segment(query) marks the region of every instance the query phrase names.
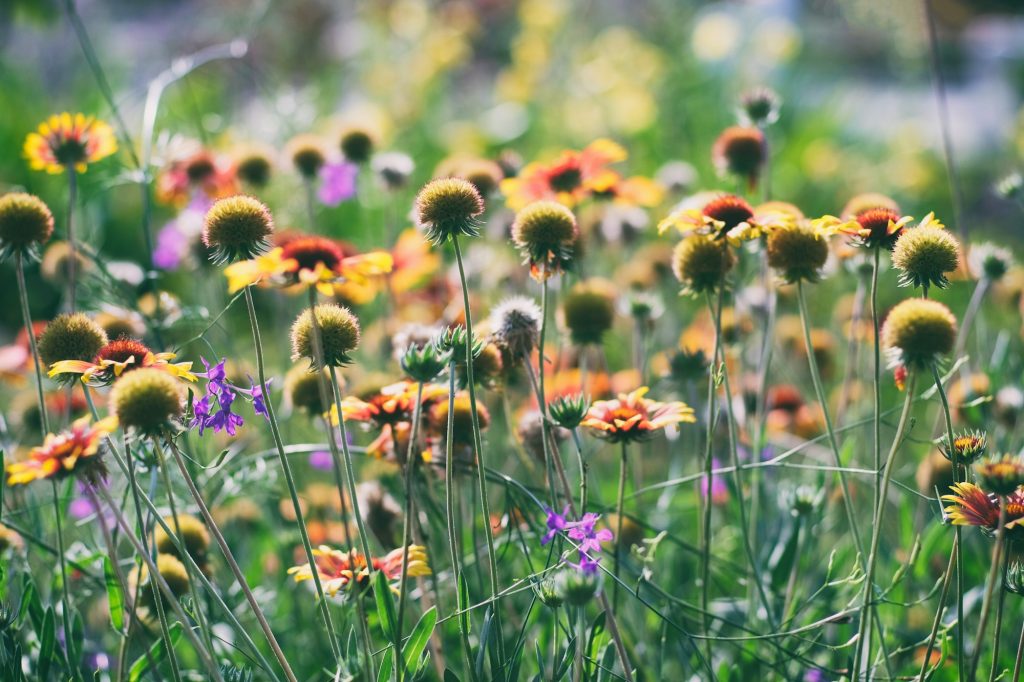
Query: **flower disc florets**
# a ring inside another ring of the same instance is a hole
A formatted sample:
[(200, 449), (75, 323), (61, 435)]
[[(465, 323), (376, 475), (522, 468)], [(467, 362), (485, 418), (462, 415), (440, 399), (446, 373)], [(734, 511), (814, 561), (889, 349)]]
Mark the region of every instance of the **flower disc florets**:
[(615, 317), (615, 304), (614, 289), (611, 284), (598, 280), (577, 283), (563, 299), (562, 310), (563, 320), (573, 342), (578, 345), (600, 344), (604, 336), (612, 327)]
[(725, 284), (726, 276), (735, 264), (735, 257), (723, 242), (707, 235), (692, 234), (678, 243), (673, 252), (672, 263), (672, 271), (688, 293), (698, 294), (716, 290)]
[(54, 219), (52, 213), (43, 201), (33, 195), (22, 193), (10, 193), (0, 197), (0, 262), (16, 254), (34, 255), (36, 247), (44, 243), (51, 237), (54, 227)]
[(919, 227), (903, 230), (892, 251), (892, 264), (901, 271), (899, 282), (901, 286), (928, 287), (933, 285), (939, 288), (945, 288), (949, 283), (946, 273), (955, 271), (959, 264), (959, 242), (939, 224), (931, 223), (924, 223)]
[(511, 229), (512, 240), (531, 267), (531, 271), (535, 277), (541, 278), (560, 273), (564, 268), (564, 264), (573, 257), (573, 245), (578, 233), (576, 220), (571, 210), (559, 203), (551, 201), (537, 201), (528, 205), (517, 213)]
[[(322, 304), (315, 307), (316, 323), (319, 327), (322, 344), (323, 360), (325, 366), (333, 367), (348, 365), (351, 361), (350, 355), (359, 345), (361, 333), (357, 318), (346, 308), (333, 304)], [(291, 335), (292, 357), (295, 360), (306, 357), (315, 363), (314, 322), (312, 312), (307, 308), (298, 317), (292, 326)]]
[(767, 255), (769, 265), (780, 273), (783, 279), (791, 284), (800, 281), (817, 281), (829, 255), (828, 241), (822, 233), (812, 225), (801, 222), (789, 227), (772, 230), (767, 237)]
[(272, 217), (268, 208), (256, 199), (242, 194), (217, 201), (206, 214), (202, 236), (203, 243), (212, 250), (212, 260), (217, 264), (250, 259), (266, 251), (268, 244), (268, 239), (274, 228)]
[(415, 211), (418, 222), (423, 228), (428, 239), (435, 244), (443, 243), (453, 236), (478, 236), (477, 218), (484, 212), (484, 201), (476, 187), (466, 180), (458, 178), (444, 178), (431, 181), (422, 188), (416, 199)]
[(892, 309), (884, 322), (881, 334), (883, 344), (894, 365), (904, 365), (910, 368), (923, 368), (952, 351), (957, 333), (956, 318), (945, 305), (929, 299), (909, 299), (901, 302)]
[(1024, 484), (1024, 461), (1019, 457), (1004, 454), (1001, 458), (994, 458), (976, 466), (975, 470), (980, 487), (984, 490), (1002, 496), (1010, 495)]
[(125, 374), (116, 381), (110, 395), (110, 405), (123, 427), (133, 429), (144, 435), (155, 435), (170, 428), (173, 421), (181, 418), (184, 408), (185, 390), (181, 382), (170, 373), (152, 368), (142, 368)]
[(108, 342), (108, 338), (102, 327), (84, 313), (58, 315), (45, 328), (38, 341), (38, 349), (41, 360), (47, 367), (59, 361), (70, 360), (88, 361), (93, 359)]

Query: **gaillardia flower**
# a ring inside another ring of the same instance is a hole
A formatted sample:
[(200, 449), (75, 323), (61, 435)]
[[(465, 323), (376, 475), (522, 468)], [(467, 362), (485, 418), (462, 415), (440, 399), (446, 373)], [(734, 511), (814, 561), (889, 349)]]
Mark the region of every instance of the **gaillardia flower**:
[(695, 232), (719, 239), (729, 238), (731, 242), (760, 236), (753, 207), (742, 198), (731, 194), (720, 194), (696, 209), (690, 201), (681, 203), (678, 208), (658, 224), (659, 235), (674, 226), (683, 236)]
[(0, 261), (5, 260), (14, 254), (33, 255), (37, 254), (37, 247), (45, 243), (51, 237), (54, 227), (54, 218), (48, 206), (36, 196), (24, 193), (15, 192), (6, 194), (0, 197)]
[(244, 195), (239, 195), (218, 200), (205, 215), (202, 235), (202, 241), (212, 252), (211, 259), (218, 264), (250, 259), (266, 250), (268, 245), (268, 239), (274, 228), (272, 216), (268, 208), (257, 199)]
[(51, 364), (48, 374), (51, 378), (67, 375), (81, 375), (81, 382), (96, 386), (108, 385), (126, 372), (143, 368), (150, 368), (162, 371), (186, 381), (195, 382), (196, 376), (191, 372), (192, 362), (171, 363), (177, 356), (173, 353), (154, 353), (140, 341), (123, 338), (108, 343), (101, 347), (91, 362), (78, 360), (61, 360)]
[(781, 221), (768, 230), (767, 243), (767, 256), (769, 265), (778, 272), (787, 283), (802, 281), (816, 282), (829, 256), (829, 238), (841, 231), (845, 224), (830, 215), (816, 220), (811, 220), (799, 218)]
[[(418, 385), (405, 380), (382, 388), (379, 392), (363, 400), (353, 396), (345, 396), (341, 402), (341, 413), (346, 422), (354, 421), (372, 424), (381, 430), (377, 439), (367, 447), (367, 453), (379, 457), (394, 453), (399, 427), (404, 431), (412, 422), (418, 393)], [(446, 395), (447, 391), (444, 387), (436, 385), (424, 385), (421, 406), (425, 406), (438, 398)], [(329, 411), (329, 418), (332, 425), (339, 425), (337, 406), (333, 404)], [(400, 456), (404, 457), (404, 451)]]
[[(177, 556), (169, 554), (158, 553), (154, 562), (158, 572), (173, 596), (178, 600), (189, 592), (189, 577), (187, 569)], [(149, 610), (154, 609), (156, 605), (154, 590), (159, 594), (162, 606), (168, 607), (167, 596), (155, 585), (151, 584), (149, 570), (147, 564), (143, 564), (129, 574), (129, 586), (133, 594), (138, 594), (139, 604)]]
[[(967, 482), (958, 482), (951, 487), (952, 494), (944, 495), (941, 500), (950, 504), (944, 510), (953, 525), (966, 525), (980, 527), (986, 534), (994, 535), (998, 529), (1000, 513), (999, 501), (995, 495), (986, 491), (977, 485)], [(1005, 494), (1005, 501), (1007, 516), (1006, 529), (1018, 539), (1023, 535), (1021, 531), (1024, 527), (1024, 491), (1016, 489)]]
[(362, 301), (371, 299), (374, 291), (372, 279), (390, 272), (393, 265), (392, 256), (382, 250), (346, 257), (338, 244), (325, 237), (303, 236), (295, 238), (263, 255), (231, 264), (225, 268), (224, 273), (228, 280), (229, 293), (233, 293), (253, 284), (279, 285), (286, 291), (304, 291), (314, 285), (322, 295), (329, 296), (341, 293), (351, 296), (357, 294)]
[(672, 424), (681, 423), (694, 423), (696, 419), (692, 408), (679, 401), (664, 403), (644, 398), (649, 389), (644, 386), (628, 394), (621, 394), (615, 399), (594, 402), (580, 426), (594, 430), (595, 434), (612, 442), (632, 442), (646, 438)]
[[(371, 575), (376, 571), (382, 571), (396, 592), (401, 578), (404, 548), (394, 549), (382, 558), (372, 557), (368, 566), (364, 555), (354, 550), (345, 552), (322, 545), (313, 551), (315, 568), (325, 592), (333, 597), (353, 584), (363, 587), (368, 586)], [(408, 550), (408, 561), (407, 576), (412, 577), (426, 576), (431, 574), (425, 548), (417, 545), (409, 545)], [(314, 569), (308, 563), (289, 568), (288, 574), (294, 576), (296, 583), (312, 579)]]
[(881, 331), (881, 341), (893, 365), (904, 365), (911, 369), (927, 367), (941, 356), (950, 353), (953, 349), (957, 333), (956, 318), (944, 304), (928, 299), (907, 299), (896, 305), (887, 315)]
[[(350, 354), (359, 346), (361, 334), (358, 319), (346, 308), (333, 304), (320, 304), (315, 307), (315, 322), (319, 328), (324, 367), (344, 366), (351, 362)], [(293, 324), (291, 331), (292, 360), (306, 358), (316, 363), (313, 312), (308, 307), (298, 317)]]
[(472, 237), (478, 235), (478, 218), (484, 211), (484, 201), (476, 187), (466, 180), (459, 178), (444, 178), (431, 181), (421, 189), (416, 198), (415, 211), (417, 221), (423, 228), (427, 239), (436, 245), (444, 243), (452, 236), (467, 236)]
[(96, 456), (102, 440), (118, 427), (118, 418), (110, 417), (91, 423), (87, 417), (75, 421), (68, 430), (59, 434), (48, 434), (41, 446), (32, 449), (25, 461), (7, 464), (8, 485), (26, 484), (34, 480), (55, 477), (62, 477), (73, 474), (81, 474), (92, 482), (106, 473), (101, 462)]
[(913, 220), (908, 216), (901, 216), (895, 209), (884, 207), (866, 209), (856, 214), (853, 218), (858, 225), (850, 232), (857, 237), (856, 243), (867, 248), (884, 248), (891, 251), (905, 226)]
[(301, 176), (307, 180), (315, 179), (321, 168), (326, 161), (322, 140), (313, 135), (304, 134), (294, 137), (287, 145), (289, 155), (294, 166)]
[(152, 368), (142, 368), (126, 374), (116, 381), (110, 395), (110, 406), (124, 428), (131, 428), (146, 436), (154, 435), (170, 428), (173, 421), (178, 419), (183, 415), (185, 396), (185, 390), (181, 383), (169, 373)]
[(971, 464), (984, 454), (987, 448), (987, 436), (983, 431), (969, 430), (958, 434), (954, 433), (952, 440), (952, 452), (945, 436), (940, 441), (940, 449), (943, 455), (952, 462), (959, 464)]
[(38, 340), (38, 349), (41, 361), (48, 367), (60, 361), (88, 361), (95, 357), (108, 342), (107, 335), (101, 326), (83, 313), (59, 314), (46, 326)]
[(734, 254), (725, 244), (708, 235), (700, 234), (691, 234), (678, 243), (673, 251), (672, 260), (672, 271), (687, 293), (697, 294), (714, 291), (725, 285), (727, 274), (732, 270), (736, 261)]
[(606, 183), (608, 176), (618, 176), (608, 165), (625, 160), (627, 156), (626, 150), (615, 142), (603, 138), (594, 141), (581, 151), (569, 150), (563, 151), (557, 159), (547, 164), (534, 162), (526, 165), (516, 177), (507, 178), (501, 182), (501, 191), (505, 195), (507, 206), (513, 210), (520, 210), (530, 203), (539, 200), (554, 200), (571, 208), (592, 193), (596, 185)]
[(66, 112), (54, 115), (39, 125), (37, 131), (29, 134), (24, 142), (24, 154), (33, 170), (43, 170), (52, 174), (61, 173), (70, 168), (79, 173), (85, 172), (89, 165), (117, 152), (117, 143), (111, 127), (107, 123), (81, 113), (71, 114)]
[(559, 203), (552, 201), (538, 201), (528, 205), (517, 213), (511, 229), (512, 240), (530, 266), (532, 275), (535, 279), (542, 280), (561, 273), (573, 255), (573, 244), (578, 234), (576, 220), (571, 210)]
[(716, 140), (712, 149), (712, 160), (720, 175), (733, 175), (744, 179), (750, 189), (754, 188), (767, 155), (767, 149), (764, 134), (760, 129), (754, 127), (732, 126), (723, 131)]
[(1024, 460), (1017, 456), (1005, 455), (999, 458), (994, 458), (983, 463), (976, 465), (975, 470), (980, 486), (984, 489), (1001, 496), (1009, 495), (1015, 491), (1024, 484)]
[(892, 253), (892, 264), (901, 272), (899, 282), (901, 286), (927, 287), (932, 286), (944, 289), (949, 283), (946, 273), (955, 271), (959, 264), (959, 243), (931, 213), (917, 227), (904, 229), (894, 245)]

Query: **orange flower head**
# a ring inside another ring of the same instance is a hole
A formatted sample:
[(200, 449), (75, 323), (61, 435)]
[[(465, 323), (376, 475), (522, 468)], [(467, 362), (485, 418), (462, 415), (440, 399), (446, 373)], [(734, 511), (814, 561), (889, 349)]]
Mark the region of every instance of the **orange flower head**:
[[(954, 525), (977, 526), (990, 536), (998, 530), (1000, 513), (999, 502), (995, 495), (985, 491), (977, 485), (967, 482), (960, 482), (951, 486), (952, 494), (943, 495), (941, 500), (950, 504), (944, 509), (950, 522)], [(1007, 516), (1005, 529), (1018, 539), (1024, 535), (1024, 491), (1017, 489), (1005, 496), (1005, 503)]]
[(870, 248), (880, 247), (892, 250), (904, 227), (912, 219), (908, 217), (901, 217), (893, 208), (879, 207), (865, 210), (855, 216), (855, 220), (859, 227), (858, 233), (860, 245)]
[[(393, 591), (398, 592), (405, 548), (396, 548), (383, 557), (371, 557), (368, 565), (364, 555), (354, 550), (345, 552), (322, 545), (313, 551), (315, 568), (325, 591), (332, 597), (345, 590), (353, 583), (361, 587), (367, 586), (373, 571), (382, 571), (390, 583)], [(408, 548), (408, 564), (407, 575), (411, 577), (427, 576), (431, 574), (425, 548), (411, 544)], [(289, 568), (288, 574), (293, 575), (296, 582), (311, 580), (313, 575), (310, 563)]]
[(671, 424), (680, 423), (692, 423), (696, 421), (693, 409), (681, 402), (662, 403), (645, 398), (648, 388), (642, 387), (628, 394), (621, 394), (615, 399), (598, 401), (593, 404), (581, 426), (593, 429), (598, 436), (613, 442), (633, 442), (649, 437)]
[(65, 112), (51, 116), (39, 125), (36, 132), (29, 133), (25, 141), (23, 151), (33, 170), (43, 170), (52, 174), (58, 174), (70, 168), (79, 173), (87, 171), (88, 164), (94, 163), (117, 152), (117, 143), (111, 127), (107, 123), (81, 113), (72, 114)]
[(32, 449), (27, 460), (7, 465), (8, 485), (26, 484), (35, 480), (47, 478), (61, 478), (75, 473), (82, 475), (93, 482), (105, 475), (105, 469), (96, 455), (102, 440), (118, 427), (117, 417), (111, 417), (92, 423), (88, 417), (75, 421), (68, 430), (59, 434), (48, 434), (41, 446)]
[(517, 177), (507, 178), (501, 182), (501, 190), (505, 194), (507, 206), (514, 210), (519, 210), (535, 200), (554, 200), (571, 208), (600, 188), (607, 189), (606, 174), (610, 172), (609, 165), (624, 160), (627, 155), (625, 149), (610, 140), (598, 139), (581, 151), (571, 150), (563, 151), (560, 156), (550, 163), (532, 163), (525, 166)]
[(50, 365), (48, 376), (53, 377), (69, 374), (80, 374), (82, 382), (95, 386), (108, 385), (126, 372), (141, 368), (153, 368), (166, 371), (177, 377), (193, 383), (197, 378), (191, 372), (192, 362), (173, 363), (169, 362), (177, 356), (173, 353), (154, 353), (142, 342), (134, 339), (122, 338), (108, 343), (101, 348), (92, 362), (72, 360), (59, 361)]

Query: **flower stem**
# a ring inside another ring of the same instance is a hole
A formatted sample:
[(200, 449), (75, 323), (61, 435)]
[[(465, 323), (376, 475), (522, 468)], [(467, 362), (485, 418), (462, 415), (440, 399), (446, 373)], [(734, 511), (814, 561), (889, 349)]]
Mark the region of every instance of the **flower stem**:
[(452, 233), (452, 242), (456, 256), (463, 296), (466, 331), (466, 344), (465, 353), (467, 382), (470, 401), (473, 438), (477, 461), (477, 476), (489, 568), (490, 586), (490, 595), (493, 605), (492, 609), (493, 625), (499, 660), (504, 664), (505, 658), (503, 640), (501, 634), (501, 624), (497, 564), (485, 471), (485, 461), (478, 415), (473, 363), (473, 350), (474, 340), (468, 288), (462, 254), (457, 234)]
[(878, 282), (880, 262), (880, 247), (875, 246), (873, 250), (873, 264), (871, 278), (870, 294), (873, 336), (873, 445), (875, 480), (873, 504), (876, 509), (879, 505), (882, 469), (881, 454), (881, 357), (878, 300)]
[(870, 659), (870, 645), (867, 641), (870, 630), (870, 623), (874, 615), (874, 606), (873, 583), (881, 533), (882, 519), (887, 491), (893, 472), (895, 460), (908, 423), (912, 405), (916, 380), (916, 372), (912, 371), (908, 377), (904, 402), (897, 428), (884, 468), (879, 497), (874, 512), (871, 546), (865, 571), (864, 594), (860, 616), (859, 633), (855, 648), (852, 680), (856, 682), (859, 678), (859, 672), (863, 661), (862, 650), (865, 658)]
[[(720, 335), (715, 333), (711, 366), (708, 371), (707, 417), (705, 438), (704, 477), (703, 485), (706, 489), (701, 492), (700, 499), (703, 506), (702, 513), (701, 552), (701, 609), (705, 639), (705, 659), (712, 662), (712, 639), (709, 635), (710, 625), (709, 597), (710, 593), (711, 537), (711, 526), (713, 503), (712, 497), (714, 473), (713, 460), (714, 428), (717, 418), (717, 389), (715, 380), (717, 359), (721, 341)], [(711, 295), (707, 294), (707, 303), (709, 310), (713, 310)]]
[(169, 442), (171, 453), (182, 475), (191, 495), (194, 499), (205, 521), (210, 532), (214, 537), (229, 567), (246, 598), (252, 611), (265, 635), (270, 646), (290, 682), (298, 682), (289, 665), (264, 614), (243, 573), (235, 560), (229, 547), (186, 467), (181, 454), (176, 444), (171, 440)]
[(65, 642), (65, 652), (69, 673), (77, 680), (81, 679), (81, 674), (77, 661), (72, 660), (71, 649), (72, 634), (70, 600), (68, 589), (67, 564), (65, 553), (65, 544), (63, 532), (62, 513), (58, 488), (56, 480), (51, 477), (51, 483), (55, 516), (57, 541), (57, 549), (61, 574), (61, 595)]
[(989, 682), (995, 682), (999, 668), (998, 664), (1002, 634), (1003, 617), (1005, 602), (1007, 591), (1005, 588), (1005, 576), (1009, 561), (1009, 551), (1006, 549), (1004, 540), (1001, 574), (1002, 578), (1002, 583), (1000, 587), (993, 640), (992, 666), (990, 671)]
[(410, 437), (405, 464), (405, 489), (406, 497), (404, 514), (402, 539), (403, 553), (401, 571), (399, 599), (396, 620), (396, 645), (394, 649), (396, 674), (398, 682), (401, 682), (405, 672), (403, 658), (401, 654), (404, 616), (407, 598), (408, 561), (412, 532), (413, 519), (415, 512), (413, 489), (414, 482), (415, 464), (419, 459), (417, 443), (421, 418), (423, 389), (424, 385), (422, 381), (417, 383), (417, 396), (413, 411)]
[(627, 548), (623, 545), (622, 536), (624, 502), (627, 473), (627, 443), (622, 441), (620, 451), (620, 462), (618, 488), (616, 508), (617, 515), (616, 522), (615, 548), (613, 573), (616, 579), (613, 591), (613, 609), (618, 613), (620, 562), (621, 555)]
[(1022, 624), (1021, 634), (1019, 640), (1012, 679), (1015, 682), (1019, 682), (1021, 676), (1022, 664), (1024, 661), (1024, 624)]
[(578, 430), (573, 428), (571, 432), (577, 456), (580, 479), (579, 485), (580, 491), (580, 495), (579, 514), (586, 514), (588, 499), (588, 466), (584, 457), (582, 445)]
[(455, 520), (454, 475), (454, 410), (456, 362), (454, 354), (448, 366), (449, 382), (448, 405), (448, 417), (446, 431), (445, 482), (447, 527), (453, 575), (455, 579), (457, 620), (470, 679), (476, 682), (477, 678), (472, 650), (469, 642), (468, 617), (463, 615), (468, 606), (464, 603), (461, 587), (463, 574), (461, 564), (461, 541), (457, 534)]
[(16, 255), (16, 271), (20, 302), (24, 326), (29, 340), (30, 349), (33, 360), (36, 379), (37, 400), (39, 405), (41, 425), (45, 435), (50, 432), (43, 388), (41, 360), (39, 356), (35, 334), (33, 329), (28, 299), (24, 268), (24, 255), (19, 251)]
[(74, 231), (74, 213), (77, 191), (77, 173), (73, 166), (69, 166), (67, 170), (68, 186), (68, 205), (66, 219), (66, 232), (69, 248), (69, 254), (67, 274), (68, 280), (68, 305), (71, 313), (76, 312), (77, 274), (78, 265), (77, 261), (78, 253), (77, 242)]
[(920, 682), (924, 682), (934, 646), (949, 590), (959, 548), (959, 535), (955, 534), (948, 565), (943, 578), (943, 583), (936, 612), (918, 679)]
[[(265, 364), (260, 332), (251, 291), (251, 287), (246, 287), (244, 291), (250, 325), (252, 333), (257, 363), (257, 373), (266, 406), (268, 419), (280, 462), (285, 478), (306, 558), (311, 568), (315, 567), (315, 558), (303, 516), (302, 507), (299, 499), (294, 477), (288, 461), (265, 374)], [(341, 663), (341, 653), (327, 602), (318, 572), (312, 569), (313, 580), (317, 595), (321, 617), (336, 662)]]
[[(975, 680), (984, 636), (987, 626), (992, 604), (993, 597), (1001, 563), (1001, 556), (1005, 539), (1005, 528), (1007, 516), (1006, 495), (999, 495), (999, 524), (996, 531), (995, 544), (984, 595), (975, 643), (974, 651), (971, 660), (969, 672), (969, 680)], [(993, 667), (998, 662), (993, 660)]]

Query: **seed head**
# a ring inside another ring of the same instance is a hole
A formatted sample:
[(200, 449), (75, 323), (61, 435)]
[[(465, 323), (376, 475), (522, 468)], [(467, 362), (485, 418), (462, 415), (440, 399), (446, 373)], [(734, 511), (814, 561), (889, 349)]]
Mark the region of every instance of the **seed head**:
[(179, 380), (168, 372), (150, 368), (143, 368), (123, 374), (115, 383), (110, 395), (110, 405), (123, 427), (133, 429), (146, 436), (156, 435), (172, 426), (172, 422), (182, 416), (185, 398), (185, 390)]
[(557, 274), (562, 271), (564, 263), (573, 257), (573, 244), (578, 234), (576, 219), (571, 210), (559, 203), (551, 201), (537, 201), (526, 206), (517, 213), (511, 229), (512, 240), (529, 264), (542, 274)]
[(418, 222), (424, 228), (427, 238), (435, 244), (442, 244), (453, 236), (478, 236), (477, 218), (484, 212), (484, 201), (476, 187), (466, 180), (459, 178), (444, 178), (431, 181), (422, 188), (416, 199), (415, 210)]
[(735, 264), (735, 257), (723, 242), (706, 235), (694, 234), (683, 239), (673, 250), (672, 271), (688, 293), (697, 294), (714, 291), (725, 284), (726, 276)]
[(506, 350), (514, 358), (528, 357), (538, 343), (542, 314), (540, 309), (532, 299), (521, 296), (514, 296), (503, 301), (492, 310), (490, 317), (490, 325), (495, 341)]
[[(177, 535), (180, 531), (180, 539), (190, 557), (200, 566), (205, 563), (207, 551), (210, 545), (211, 539), (205, 524), (197, 518), (189, 514), (179, 513), (176, 519), (172, 516), (165, 517), (164, 521), (173, 533)], [(161, 525), (157, 524), (154, 533), (154, 543), (158, 552), (181, 558), (176, 543), (166, 532)]]
[(217, 264), (249, 259), (265, 251), (268, 246), (268, 239), (274, 229), (271, 213), (263, 203), (249, 196), (239, 195), (217, 201), (210, 209), (205, 217), (202, 236), (203, 243), (212, 250), (211, 259)]
[(297, 171), (307, 180), (314, 179), (326, 161), (321, 140), (314, 135), (299, 135), (291, 140), (288, 145), (292, 162)]
[(1013, 255), (1008, 249), (989, 243), (983, 243), (972, 246), (969, 253), (968, 262), (972, 273), (977, 279), (986, 278), (994, 283), (1001, 280), (1013, 265)]
[(36, 196), (24, 193), (8, 193), (0, 198), (0, 262), (18, 253), (26, 255), (34, 255), (36, 247), (46, 242), (52, 234), (54, 226), (54, 218), (46, 204)]
[(763, 128), (774, 123), (778, 120), (781, 101), (778, 95), (772, 89), (765, 87), (759, 87), (745, 93), (740, 100), (740, 108), (739, 112), (741, 120), (747, 125)]
[[(328, 407), (323, 405), (321, 398), (318, 373), (305, 363), (300, 363), (291, 368), (286, 374), (284, 385), (285, 395), (291, 406), (302, 410), (311, 415), (320, 415), (327, 411)], [(325, 368), (322, 372), (326, 378), (327, 371)]]
[[(351, 362), (350, 354), (359, 346), (361, 333), (358, 321), (351, 311), (341, 306), (333, 304), (322, 304), (315, 307), (316, 322), (320, 330), (324, 365), (330, 367), (344, 366)], [(314, 322), (311, 311), (308, 307), (298, 316), (291, 329), (292, 360), (307, 358), (315, 363)]]
[(84, 313), (58, 315), (45, 328), (38, 341), (38, 349), (40, 358), (46, 367), (63, 360), (91, 361), (108, 341), (107, 335), (99, 325)]
[(363, 128), (353, 127), (342, 132), (339, 142), (340, 150), (346, 159), (354, 163), (361, 164), (369, 160), (375, 145), (375, 139), (371, 132)]
[(273, 165), (269, 156), (260, 151), (253, 150), (241, 155), (236, 162), (235, 170), (237, 177), (247, 184), (255, 188), (263, 188), (269, 183), (273, 170)]
[(613, 285), (609, 282), (598, 280), (590, 280), (576, 284), (565, 297), (562, 306), (562, 312), (564, 323), (569, 330), (572, 341), (577, 345), (600, 344), (605, 333), (611, 329), (615, 318), (615, 297)]
[(881, 333), (883, 345), (894, 366), (903, 364), (909, 368), (923, 368), (952, 351), (955, 341), (957, 330), (956, 318), (945, 305), (933, 300), (915, 298), (902, 301), (891, 310), (884, 323)]
[(820, 271), (827, 261), (829, 253), (829, 245), (827, 239), (817, 230), (807, 224), (797, 224), (792, 227), (770, 231), (767, 241), (767, 255), (769, 265), (780, 273), (783, 279), (791, 284), (800, 281), (817, 281), (820, 277)]
[(755, 186), (766, 156), (766, 148), (764, 135), (759, 128), (734, 126), (723, 131), (714, 144), (712, 151), (712, 160), (721, 175), (735, 175), (746, 179), (750, 188)]
[(928, 287), (932, 285), (944, 289), (949, 283), (946, 273), (955, 271), (959, 264), (959, 244), (955, 237), (942, 227), (923, 225), (916, 228), (903, 230), (892, 251), (892, 264), (901, 271), (899, 282), (901, 286)]

